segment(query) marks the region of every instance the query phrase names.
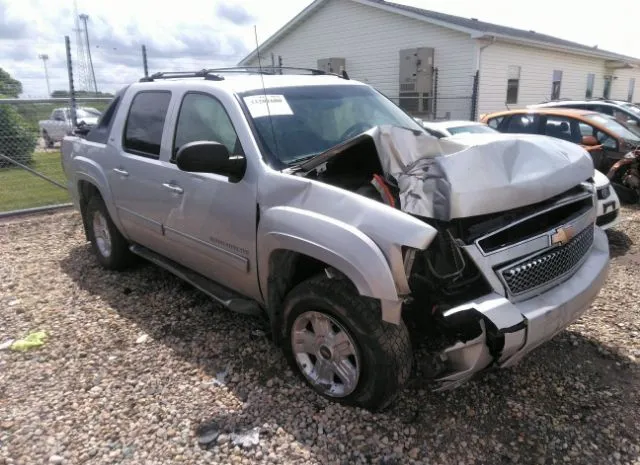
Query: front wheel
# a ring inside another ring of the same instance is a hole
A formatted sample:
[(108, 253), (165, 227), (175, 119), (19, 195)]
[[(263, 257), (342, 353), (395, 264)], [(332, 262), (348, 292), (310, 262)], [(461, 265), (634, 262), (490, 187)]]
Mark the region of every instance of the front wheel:
[(382, 321), (379, 303), (373, 299), (362, 297), (350, 282), (320, 275), (302, 283), (292, 290), (285, 300), (284, 308), (285, 328), (285, 353), (290, 364), (303, 380), (324, 397), (349, 405), (361, 407), (374, 411), (381, 410), (390, 404), (399, 393), (410, 375), (412, 360), (412, 354), (408, 331), (404, 324), (394, 325)]

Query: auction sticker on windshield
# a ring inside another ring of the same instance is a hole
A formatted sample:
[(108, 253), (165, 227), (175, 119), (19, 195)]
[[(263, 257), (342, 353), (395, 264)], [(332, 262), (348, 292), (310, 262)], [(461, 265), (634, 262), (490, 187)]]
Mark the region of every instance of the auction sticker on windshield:
[(272, 116), (293, 115), (293, 112), (288, 103), (283, 95), (257, 95), (255, 96), (243, 97), (253, 119), (270, 115)]

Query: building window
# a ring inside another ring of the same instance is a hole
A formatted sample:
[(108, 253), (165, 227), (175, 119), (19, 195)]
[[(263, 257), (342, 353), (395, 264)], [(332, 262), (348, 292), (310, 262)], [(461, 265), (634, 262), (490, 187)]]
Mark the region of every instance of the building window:
[(604, 81), (603, 97), (606, 99), (610, 99), (611, 85), (612, 81), (612, 77), (610, 76), (605, 76)]
[(629, 81), (629, 85), (627, 99), (628, 102), (632, 102), (634, 93), (635, 85), (635, 78), (631, 78)]
[(518, 100), (518, 93), (521, 68), (521, 66), (508, 66), (508, 76), (507, 89), (506, 104), (517, 104)]
[(554, 70), (553, 73), (552, 85), (551, 100), (558, 100), (560, 97), (561, 86), (562, 76), (562, 70)]
[(595, 83), (595, 74), (591, 73), (587, 75), (587, 82), (586, 95), (585, 93), (586, 98), (592, 98), (593, 96), (594, 87)]

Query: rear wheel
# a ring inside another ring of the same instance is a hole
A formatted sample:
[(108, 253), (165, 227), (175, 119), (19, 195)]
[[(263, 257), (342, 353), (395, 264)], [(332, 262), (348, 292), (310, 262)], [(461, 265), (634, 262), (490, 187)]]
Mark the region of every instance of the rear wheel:
[(133, 256), (129, 249), (129, 244), (119, 231), (111, 219), (107, 209), (102, 199), (98, 196), (93, 196), (89, 201), (85, 210), (85, 221), (88, 226), (89, 238), (94, 252), (101, 265), (107, 269), (120, 270), (127, 268), (133, 260)]
[(49, 148), (53, 148), (54, 146), (54, 142), (48, 134), (47, 131), (43, 131), (43, 137), (45, 145), (45, 147)]
[(285, 300), (284, 310), (285, 324), (285, 353), (291, 366), (301, 376), (303, 380), (324, 397), (346, 404), (377, 411), (389, 405), (399, 393), (410, 375), (412, 360), (411, 346), (408, 332), (404, 324), (394, 325), (382, 321), (379, 303), (373, 299), (362, 297), (350, 282), (340, 279), (330, 279), (322, 274), (302, 283), (292, 290)]

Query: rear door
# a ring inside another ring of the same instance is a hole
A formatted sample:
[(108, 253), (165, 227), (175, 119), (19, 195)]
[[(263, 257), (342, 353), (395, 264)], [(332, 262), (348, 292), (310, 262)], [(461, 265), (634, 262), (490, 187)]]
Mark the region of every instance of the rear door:
[(109, 167), (108, 176), (118, 216), (128, 236), (134, 241), (161, 253), (166, 245), (163, 234), (162, 224), (167, 212), (168, 192), (162, 185), (166, 168), (160, 160), (164, 132), (172, 96), (168, 90), (141, 90), (131, 96), (127, 96), (122, 103), (124, 108), (128, 108), (126, 120), (120, 119), (114, 126), (109, 140), (118, 150)]

